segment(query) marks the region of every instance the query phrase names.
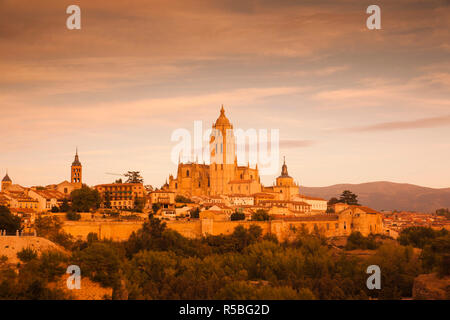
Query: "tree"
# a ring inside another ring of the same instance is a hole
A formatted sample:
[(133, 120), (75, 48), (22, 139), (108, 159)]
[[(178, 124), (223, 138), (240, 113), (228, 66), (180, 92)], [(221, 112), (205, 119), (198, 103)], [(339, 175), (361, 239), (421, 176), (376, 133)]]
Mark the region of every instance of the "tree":
[(66, 233), (62, 229), (62, 222), (55, 216), (48, 216), (44, 217), (38, 217), (35, 221), (35, 229), (39, 237), (44, 237), (56, 243), (61, 245), (66, 248), (70, 248), (72, 245), (72, 236)]
[(175, 202), (180, 203), (192, 203), (192, 200), (182, 195), (177, 195), (175, 198)]
[(271, 218), (270, 217), (266, 210), (261, 209), (258, 209), (252, 216), (252, 220), (257, 221), (267, 221)]
[(12, 215), (8, 207), (2, 206), (0, 206), (0, 230), (6, 230), (7, 234), (15, 234), (17, 230), (21, 230), (21, 219), (17, 216)]
[(142, 176), (141, 176), (139, 171), (129, 171), (123, 175), (126, 177), (127, 177), (126, 183), (143, 183), (144, 180), (143, 180)]
[(335, 198), (337, 197), (334, 197), (330, 198), (330, 199), (327, 204), (329, 205), (327, 206), (331, 206), (337, 203), (339, 203), (339, 199)]
[(134, 201), (134, 211), (138, 212), (142, 212), (144, 208), (145, 204), (145, 198), (142, 198), (136, 197)]
[(442, 209), (437, 209), (436, 211), (436, 215), (440, 216), (444, 216), (448, 219), (450, 219), (450, 210), (447, 208), (440, 208)]
[(166, 229), (166, 223), (160, 221), (161, 220), (150, 215), (149, 221), (144, 223), (141, 229), (140, 228), (137, 232), (133, 232), (126, 243), (125, 247), (129, 256), (141, 250), (145, 249), (149, 250), (153, 249), (157, 250), (161, 248), (162, 238), (163, 233)]
[(244, 213), (235, 211), (236, 212), (232, 213), (230, 217), (231, 221), (234, 221), (245, 220), (245, 215)]
[(427, 245), (431, 243), (435, 238), (449, 234), (447, 230), (443, 229), (439, 231), (433, 229), (429, 227), (412, 226), (414, 227), (409, 227), (402, 230), (399, 235), (398, 239), (399, 243), (406, 246), (411, 245), (417, 248), (423, 248)]
[(348, 250), (362, 249), (364, 250), (368, 249), (370, 250), (374, 250), (379, 247), (380, 244), (376, 242), (373, 236), (364, 237), (359, 231), (355, 231), (357, 232), (352, 232), (348, 238), (347, 239), (347, 243), (345, 249)]
[(114, 287), (118, 284), (120, 267), (122, 258), (119, 250), (109, 243), (99, 242), (93, 242), (89, 247), (79, 252), (74, 253), (75, 264), (79, 265), (84, 275), (88, 276), (92, 280), (98, 282), (105, 287)]
[(66, 218), (71, 221), (77, 221), (81, 219), (81, 215), (78, 213), (74, 211), (71, 211), (71, 210), (66, 213)]
[(68, 199), (64, 198), (62, 203), (60, 207), (60, 212), (67, 212), (71, 209), (69, 203)]
[(340, 202), (345, 203), (351, 205), (359, 205), (358, 202), (357, 198), (358, 196), (350, 191), (348, 190), (344, 190), (341, 195), (339, 201)]
[(197, 206), (196, 208), (191, 210), (190, 214), (190, 218), (197, 219), (199, 218), (200, 209)]
[(154, 215), (156, 215), (161, 207), (162, 205), (159, 203), (153, 203), (152, 206), (152, 211)]
[(80, 189), (73, 190), (70, 196), (72, 201), (72, 210), (79, 212), (88, 212), (92, 209), (98, 209), (100, 205), (101, 201), (100, 195), (97, 190), (93, 190), (85, 185)]

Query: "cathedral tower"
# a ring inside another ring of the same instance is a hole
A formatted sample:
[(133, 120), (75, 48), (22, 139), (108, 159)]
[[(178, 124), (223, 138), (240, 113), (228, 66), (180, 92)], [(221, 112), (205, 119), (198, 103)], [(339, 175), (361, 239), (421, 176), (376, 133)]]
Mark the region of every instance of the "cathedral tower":
[(277, 192), (279, 201), (280, 200), (291, 200), (292, 197), (299, 194), (299, 186), (296, 184), (291, 176), (289, 176), (285, 158), (284, 159), (281, 174), (281, 175), (276, 178), (276, 186), (274, 187), (274, 191)]
[(219, 195), (228, 193), (229, 184), (228, 183), (234, 179), (237, 164), (236, 162), (235, 139), (232, 125), (225, 115), (225, 111), (222, 104), (219, 117), (213, 125), (210, 140), (211, 163), (210, 166), (210, 181), (211, 195)]
[(76, 150), (76, 153), (75, 158), (71, 166), (71, 183), (75, 185), (76, 187), (81, 188), (82, 186), (82, 166), (80, 160), (79, 162), (78, 150)]

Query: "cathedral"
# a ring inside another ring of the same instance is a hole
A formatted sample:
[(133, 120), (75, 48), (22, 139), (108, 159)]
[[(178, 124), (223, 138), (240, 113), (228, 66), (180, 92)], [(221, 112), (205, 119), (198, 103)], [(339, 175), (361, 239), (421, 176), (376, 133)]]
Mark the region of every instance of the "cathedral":
[(176, 178), (171, 175), (169, 177), (169, 181), (164, 188), (181, 195), (188, 196), (212, 196), (238, 194), (245, 195), (251, 195), (264, 192), (276, 194), (276, 199), (285, 200), (291, 200), (291, 198), (299, 193), (299, 187), (288, 174), (287, 167), (285, 160), (283, 165), (281, 175), (278, 177), (274, 186), (266, 187), (261, 185), (258, 166), (251, 168), (249, 164), (246, 166), (239, 166), (237, 163), (236, 146), (236, 140), (233, 131), (233, 126), (225, 115), (225, 111), (222, 105), (219, 116), (212, 127), (212, 132), (210, 138), (210, 164), (188, 163), (179, 163)]

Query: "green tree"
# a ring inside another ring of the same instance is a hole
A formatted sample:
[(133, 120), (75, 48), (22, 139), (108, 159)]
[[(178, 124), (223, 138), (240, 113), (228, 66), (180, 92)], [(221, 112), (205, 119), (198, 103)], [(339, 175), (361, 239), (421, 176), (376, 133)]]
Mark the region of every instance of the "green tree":
[(194, 219), (198, 219), (199, 218), (200, 210), (197, 206), (196, 208), (192, 209), (190, 213), (190, 218)]
[(152, 209), (153, 215), (156, 215), (157, 214), (159, 210), (162, 206), (160, 203), (153, 203), (152, 205)]
[(344, 190), (341, 195), (339, 199), (339, 202), (345, 203), (351, 205), (359, 205), (357, 198), (358, 196), (350, 191), (348, 190)]
[(73, 259), (75, 264), (79, 265), (84, 275), (88, 276), (92, 280), (98, 282), (105, 287), (116, 287), (120, 278), (119, 273), (122, 258), (119, 250), (110, 243), (102, 242), (94, 242), (84, 250), (74, 253)]
[(139, 212), (143, 212), (143, 211), (145, 204), (145, 198), (142, 198), (136, 197), (134, 201), (134, 211)]
[(235, 211), (236, 212), (232, 213), (230, 217), (231, 221), (234, 221), (245, 220), (245, 215), (244, 213)]
[(60, 212), (67, 212), (72, 209), (70, 208), (72, 207), (70, 207), (68, 199), (64, 198), (62, 203), (60, 207)]
[(257, 221), (267, 221), (271, 218), (270, 217), (266, 210), (260, 209), (258, 209), (252, 216), (252, 220)]
[(439, 216), (444, 216), (448, 219), (450, 219), (450, 210), (447, 208), (436, 209), (436, 214)]
[(46, 238), (56, 243), (61, 245), (66, 248), (70, 248), (73, 244), (72, 240), (72, 236), (66, 233), (62, 228), (62, 222), (55, 216), (47, 216), (45, 217), (38, 217), (35, 221), (35, 229), (38, 236)]
[(371, 250), (375, 250), (380, 244), (376, 242), (374, 236), (371, 236), (365, 237), (358, 231), (354, 232), (353, 231), (347, 239), (347, 243), (345, 249), (348, 250), (362, 249), (364, 250), (368, 249)]
[(333, 197), (331, 198), (330, 198), (327, 204), (329, 205), (327, 206), (331, 206), (335, 204), (340, 202), (339, 199), (335, 198), (337, 197)]
[(180, 203), (192, 203), (192, 200), (182, 195), (177, 195), (175, 198), (175, 202)]
[(21, 230), (21, 219), (17, 216), (12, 215), (8, 207), (4, 206), (0, 206), (0, 230), (6, 230), (7, 235), (8, 234), (15, 234), (17, 230)]
[(70, 210), (66, 213), (66, 218), (71, 221), (77, 221), (81, 219), (81, 215), (78, 213), (74, 211)]
[(126, 177), (127, 177), (126, 183), (143, 183), (144, 180), (143, 180), (142, 176), (141, 176), (139, 171), (129, 171), (123, 175)]
[(97, 190), (93, 190), (85, 185), (79, 189), (73, 190), (70, 196), (72, 201), (72, 210), (79, 212), (88, 212), (92, 209), (98, 209), (100, 205), (101, 201), (100, 196)]
[(412, 226), (414, 227), (409, 227), (402, 230), (399, 235), (398, 239), (399, 243), (406, 246), (410, 245), (417, 248), (424, 248), (424, 245), (431, 244), (432, 240), (438, 237), (446, 235), (450, 233), (447, 230), (443, 229), (439, 231), (433, 229), (429, 227)]

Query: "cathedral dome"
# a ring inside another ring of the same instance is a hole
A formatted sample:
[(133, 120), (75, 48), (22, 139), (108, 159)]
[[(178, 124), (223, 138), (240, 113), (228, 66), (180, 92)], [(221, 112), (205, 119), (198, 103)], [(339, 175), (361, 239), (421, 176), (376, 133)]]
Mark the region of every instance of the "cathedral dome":
[(282, 167), (281, 175), (278, 177), (290, 177), (288, 173), (287, 166), (285, 161), (285, 157), (284, 160)]
[(220, 111), (220, 115), (216, 121), (215, 124), (217, 126), (231, 126), (231, 124), (229, 120), (225, 115), (225, 111), (222, 104), (222, 107)]
[(3, 182), (12, 182), (12, 181), (8, 175), (7, 172), (2, 181)]

